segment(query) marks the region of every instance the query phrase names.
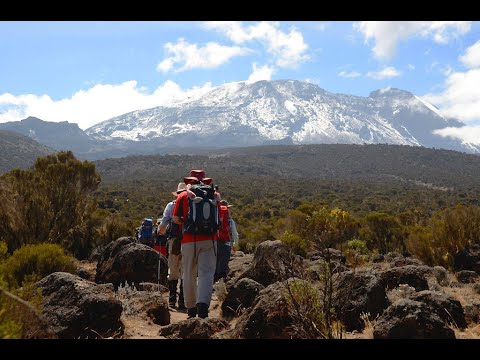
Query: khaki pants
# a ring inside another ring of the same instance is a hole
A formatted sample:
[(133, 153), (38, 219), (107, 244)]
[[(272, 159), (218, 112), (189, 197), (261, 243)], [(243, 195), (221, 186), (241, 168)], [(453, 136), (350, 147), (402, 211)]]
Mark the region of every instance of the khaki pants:
[(168, 281), (173, 280), (177, 280), (181, 279), (182, 271), (182, 255), (173, 255), (172, 252), (172, 247), (173, 239), (169, 239), (167, 243), (169, 255), (168, 258), (168, 266), (169, 270), (168, 275)]
[(181, 244), (183, 280), (185, 307), (190, 308), (195, 307), (197, 303), (205, 303), (209, 307), (212, 294), (214, 277), (216, 266), (216, 241), (208, 240), (199, 241)]

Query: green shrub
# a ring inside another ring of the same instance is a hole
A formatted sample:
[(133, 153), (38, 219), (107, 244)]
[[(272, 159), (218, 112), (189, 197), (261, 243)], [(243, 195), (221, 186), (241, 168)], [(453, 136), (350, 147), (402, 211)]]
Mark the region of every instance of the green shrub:
[(287, 231), (285, 231), (283, 235), (279, 239), (286, 244), (292, 251), (292, 252), (305, 258), (308, 250), (308, 245), (307, 241), (298, 235)]
[(338, 208), (330, 209), (326, 207), (323, 207), (319, 210), (313, 211), (311, 215), (306, 218), (305, 235), (308, 241), (320, 248), (334, 247), (338, 244), (351, 239), (357, 235), (359, 226), (358, 222), (346, 211)]
[(0, 241), (0, 263), (6, 259), (8, 255), (8, 247), (6, 243), (2, 241)]
[(243, 240), (239, 240), (239, 248), (238, 250), (243, 252), (246, 254), (250, 253), (254, 253), (256, 249), (256, 243), (242, 239)]
[(430, 266), (440, 265), (448, 268), (452, 268), (455, 254), (469, 245), (480, 243), (480, 208), (475, 206), (458, 206), (453, 208), (448, 208), (434, 213), (426, 226), (422, 226), (412, 227), (406, 243), (408, 251)]
[(366, 244), (365, 241), (361, 240), (357, 238), (355, 238), (345, 243), (340, 246), (340, 250), (345, 253), (345, 255), (349, 264), (356, 266), (364, 264), (368, 259), (371, 253)]
[(292, 327), (296, 338), (342, 338), (343, 334), (343, 330), (340, 323), (335, 320), (335, 315), (332, 307), (328, 305), (330, 302), (326, 293), (316, 288), (306, 281), (302, 280), (294, 280), (288, 282), (286, 286), (287, 293), (286, 298), (290, 309), (290, 313), (293, 319)]
[(397, 218), (387, 213), (379, 211), (380, 212), (372, 212), (366, 215), (363, 220), (362, 227), (360, 230), (360, 236), (366, 243), (369, 249), (373, 251), (377, 249), (380, 253), (385, 254), (391, 251), (402, 252), (405, 248), (404, 242), (405, 236), (404, 230)]
[(75, 271), (74, 258), (66, 254), (64, 250), (60, 245), (44, 243), (45, 244), (27, 245), (22, 247), (14, 252), (0, 267), (0, 271), (4, 276), (9, 288), (16, 288), (23, 285), (24, 280), (40, 279), (54, 272), (60, 271), (73, 273)]

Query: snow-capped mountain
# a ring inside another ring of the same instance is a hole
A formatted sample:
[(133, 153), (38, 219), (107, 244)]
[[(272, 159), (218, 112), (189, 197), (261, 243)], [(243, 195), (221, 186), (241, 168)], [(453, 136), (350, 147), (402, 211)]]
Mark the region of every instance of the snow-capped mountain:
[(168, 107), (159, 107), (131, 112), (105, 121), (86, 130), (87, 134), (98, 140), (125, 140), (155, 143), (157, 148), (205, 146), (246, 146), (276, 143), (294, 144), (313, 143), (385, 143), (443, 148), (469, 152), (480, 152), (480, 147), (434, 135), (433, 130), (442, 128), (464, 126), (460, 121), (444, 118), (436, 108), (407, 91), (391, 88), (374, 91), (367, 97), (330, 93), (311, 83), (291, 80), (261, 81), (251, 84), (243, 82), (226, 84), (215, 88), (201, 97), (177, 103)]

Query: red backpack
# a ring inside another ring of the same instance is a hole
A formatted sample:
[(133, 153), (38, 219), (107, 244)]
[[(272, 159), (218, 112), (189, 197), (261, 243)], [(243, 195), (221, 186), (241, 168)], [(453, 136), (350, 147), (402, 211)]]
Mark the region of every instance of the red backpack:
[(220, 208), (220, 225), (218, 233), (218, 240), (223, 241), (225, 242), (230, 241), (230, 234), (229, 215), (229, 211), (227, 206), (221, 205)]

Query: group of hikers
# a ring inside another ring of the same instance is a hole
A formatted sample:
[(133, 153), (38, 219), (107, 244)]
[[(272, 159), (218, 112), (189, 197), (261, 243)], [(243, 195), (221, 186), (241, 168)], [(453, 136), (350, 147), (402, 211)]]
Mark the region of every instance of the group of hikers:
[[(152, 247), (168, 258), (168, 274), (169, 304), (173, 307), (177, 306), (179, 310), (187, 310), (188, 318), (198, 317), (207, 318), (212, 295), (214, 283), (227, 276), (229, 269), (228, 265), (231, 252), (235, 252), (238, 247), (239, 236), (237, 231), (235, 222), (230, 215), (229, 209), (232, 205), (221, 197), (218, 186), (213, 185), (213, 179), (206, 177), (204, 170), (191, 170), (189, 176), (183, 178), (182, 182), (178, 183), (177, 190), (172, 192), (174, 199), (166, 205), (161, 218), (153, 225), (152, 219), (144, 219), (141, 227), (137, 229), (137, 237), (139, 241)], [(180, 285), (177, 305), (177, 291), (179, 279)]]

